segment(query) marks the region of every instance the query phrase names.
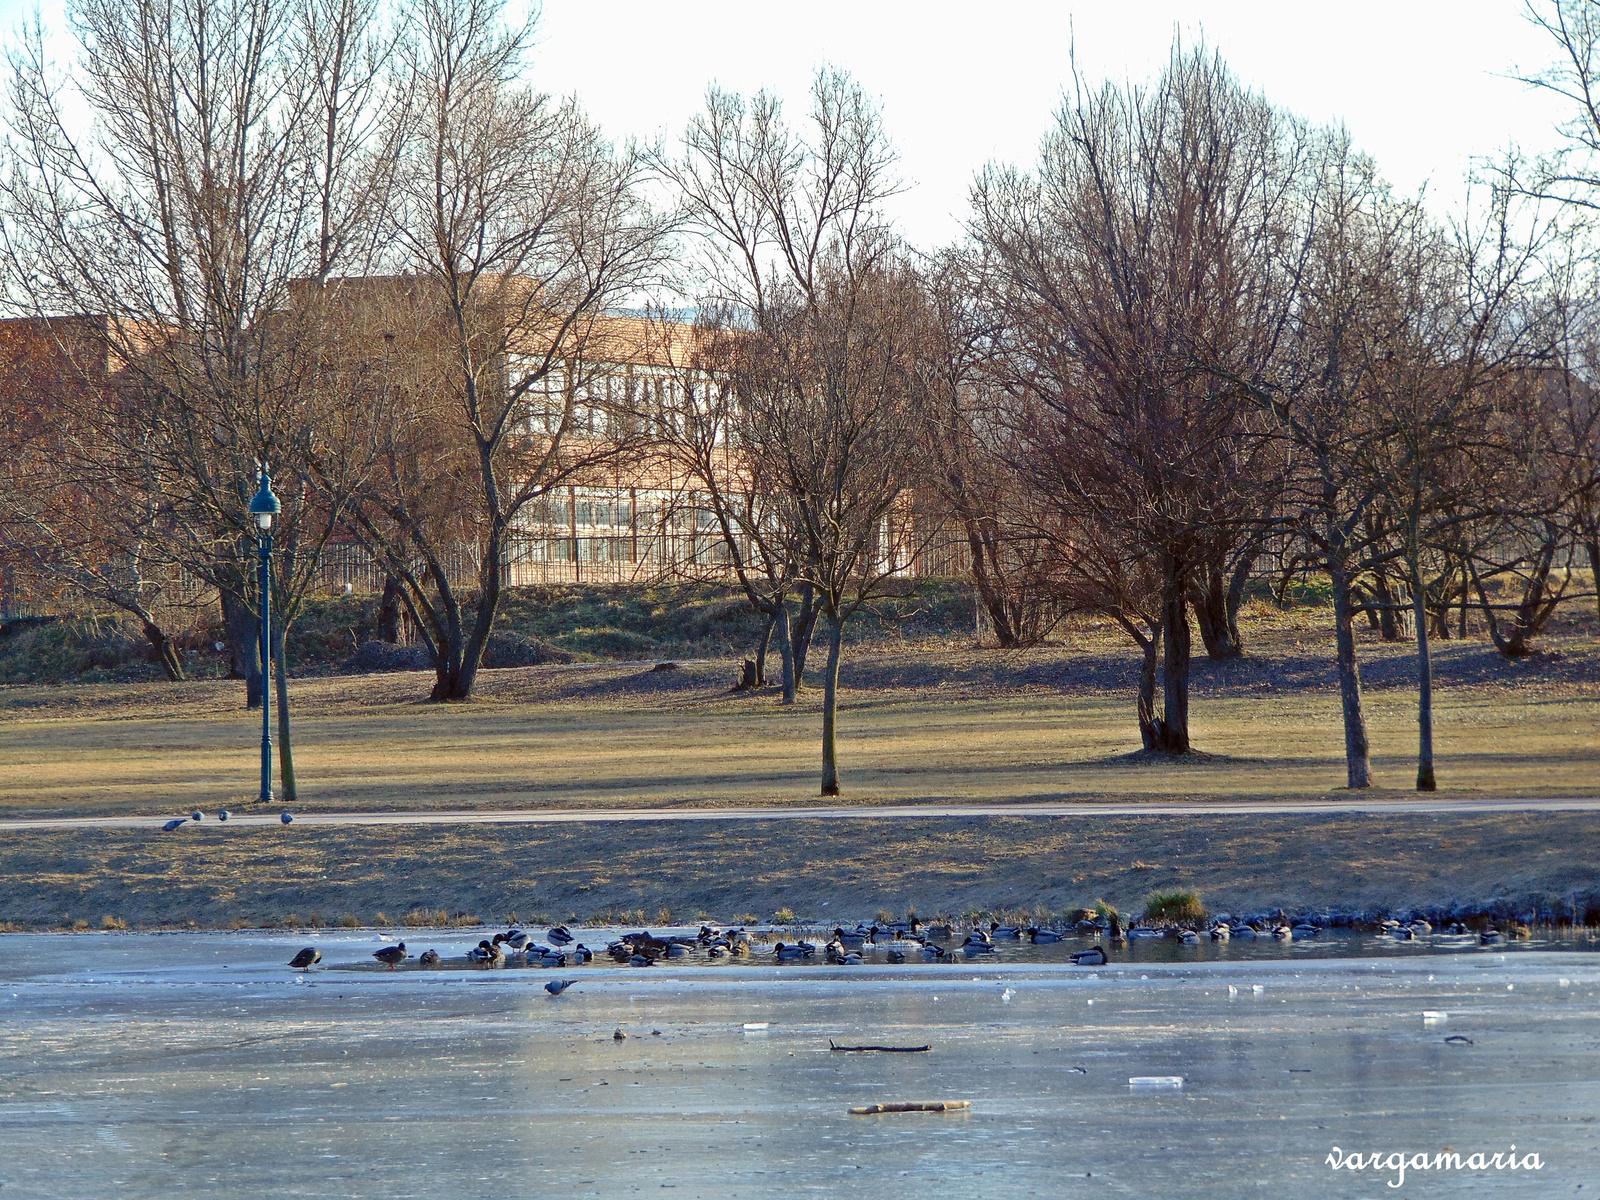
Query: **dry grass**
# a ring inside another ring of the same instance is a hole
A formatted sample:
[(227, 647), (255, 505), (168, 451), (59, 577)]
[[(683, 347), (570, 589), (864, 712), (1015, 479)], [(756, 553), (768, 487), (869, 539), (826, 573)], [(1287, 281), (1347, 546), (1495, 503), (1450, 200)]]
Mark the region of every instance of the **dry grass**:
[[(1132, 657), (1105, 634), (1084, 630), (1072, 644), (1015, 655), (950, 649), (858, 656), (849, 666), (842, 706), (841, 759), (848, 803), (1014, 799), (1321, 798), (1344, 783), (1338, 705), (1322, 635), (1282, 621), (1253, 630), (1254, 657), (1234, 664), (1198, 663), (1192, 730), (1203, 760), (1178, 764), (1138, 755), (1131, 696)], [(659, 674), (635, 666), (541, 667), (487, 673), (479, 701), (458, 707), (422, 704), (427, 680), (415, 675), (314, 679), (292, 684), (301, 808), (333, 810), (676, 805), (789, 804), (813, 799), (818, 775), (818, 697), (782, 710), (771, 695), (731, 695), (732, 664), (715, 663)], [(0, 815), (159, 813), (242, 805), (254, 796), (260, 719), (239, 707), (240, 684), (0, 687)], [(1569, 636), (1554, 656), (1506, 664), (1480, 643), (1455, 641), (1440, 647), (1437, 753), (1446, 796), (1584, 794), (1600, 766), (1596, 694), (1600, 657), (1593, 637)], [(1415, 715), (1407, 648), (1370, 645), (1363, 649), (1378, 784), (1404, 792), (1414, 775)]]
[(815, 922), (869, 918), (875, 911), (935, 913), (1062, 913), (1102, 901), (1137, 914), (1151, 892), (1197, 892), (1214, 911), (1333, 909), (1370, 912), (1501, 905), (1519, 915), (1600, 909), (1599, 818), (1593, 814), (1500, 814), (1440, 817), (1426, 815), (985, 819), (914, 820), (886, 826), (848, 819), (749, 824), (692, 822), (605, 825), (336, 828), (191, 826), (180, 838), (132, 831), (31, 831), (10, 835), (0, 847), (0, 927), (99, 928), (111, 917), (132, 927), (219, 927), (530, 921), (596, 919), (648, 925), (669, 917)]

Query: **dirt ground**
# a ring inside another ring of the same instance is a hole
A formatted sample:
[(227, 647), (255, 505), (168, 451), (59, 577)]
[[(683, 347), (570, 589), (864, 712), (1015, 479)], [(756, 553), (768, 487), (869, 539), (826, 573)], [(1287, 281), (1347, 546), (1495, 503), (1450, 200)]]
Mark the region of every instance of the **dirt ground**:
[[(1072, 800), (1085, 804), (1084, 817), (895, 823), (676, 824), (517, 828), (256, 830), (195, 826), (176, 839), (137, 832), (12, 832), (0, 846), (0, 920), (23, 925), (236, 923), (394, 919), (413, 908), (485, 915), (709, 914), (846, 911), (1067, 908), (1102, 897), (1128, 907), (1156, 888), (1197, 886), (1213, 905), (1357, 908), (1510, 903), (1548, 907), (1587, 895), (1600, 865), (1600, 816), (1552, 815), (1109, 819), (1092, 815), (1096, 800), (1326, 799), (1343, 794), (1342, 738), (1327, 637), (1311, 617), (1257, 620), (1247, 631), (1252, 656), (1234, 663), (1196, 662), (1192, 728), (1203, 762), (1152, 762), (1140, 755), (1132, 711), (1133, 655), (1108, 632), (1085, 627), (1063, 644), (1014, 655), (945, 645), (856, 654), (845, 664), (840, 753), (847, 803)], [(478, 701), (453, 707), (425, 704), (428, 677), (411, 674), (292, 681), (300, 811), (814, 803), (818, 778), (819, 696), (783, 710), (772, 693), (731, 694), (732, 661), (652, 671), (649, 663), (538, 667), (486, 672)], [(242, 710), (242, 684), (208, 683), (0, 687), (0, 817), (175, 813), (247, 805), (254, 796), (260, 717)], [(1479, 640), (1438, 645), (1437, 755), (1442, 797), (1591, 796), (1600, 773), (1600, 639), (1581, 629), (1546, 641), (1546, 653), (1511, 664)], [(1367, 641), (1362, 648), (1379, 795), (1411, 796), (1416, 736), (1412, 647)]]

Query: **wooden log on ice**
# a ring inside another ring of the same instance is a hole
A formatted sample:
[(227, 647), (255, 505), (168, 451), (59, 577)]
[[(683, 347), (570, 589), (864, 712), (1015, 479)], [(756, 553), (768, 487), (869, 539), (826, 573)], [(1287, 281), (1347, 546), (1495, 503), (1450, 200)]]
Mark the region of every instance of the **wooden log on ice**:
[(910, 1102), (889, 1102), (853, 1107), (848, 1110), (853, 1115), (871, 1115), (887, 1113), (928, 1112), (943, 1112), (971, 1108), (971, 1102), (962, 1100), (954, 1101)]
[(931, 1045), (911, 1046), (894, 1046), (872, 1045), (848, 1046), (835, 1044), (830, 1038), (830, 1051), (850, 1053), (878, 1052), (891, 1053), (914, 1053), (927, 1052), (931, 1051)]

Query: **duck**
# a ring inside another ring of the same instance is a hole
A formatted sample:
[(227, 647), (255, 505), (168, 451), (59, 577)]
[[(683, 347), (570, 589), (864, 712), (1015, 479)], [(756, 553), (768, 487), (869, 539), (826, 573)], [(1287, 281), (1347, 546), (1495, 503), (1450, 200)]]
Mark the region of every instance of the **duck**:
[(1074, 964), (1080, 966), (1094, 966), (1105, 965), (1109, 960), (1103, 948), (1096, 946), (1088, 949), (1073, 953), (1071, 957)]
[(522, 951), (526, 949), (531, 940), (527, 934), (514, 928), (503, 935), (502, 941), (514, 951)]
[(403, 941), (394, 946), (386, 946), (374, 952), (372, 956), (380, 962), (388, 965), (392, 971), (402, 962), (409, 957)]
[(1503, 943), (1505, 939), (1504, 935), (1498, 930), (1491, 928), (1483, 931), (1480, 935), (1480, 944), (1485, 945), (1494, 945)]
[(630, 956), (628, 960), (628, 965), (638, 968), (654, 966), (656, 959), (646, 954), (637, 953)]
[(567, 966), (569, 961), (569, 955), (551, 950), (540, 954), (536, 959), (530, 959), (530, 965), (536, 965), (542, 968), (563, 968)]
[(1195, 930), (1189, 929), (1184, 929), (1179, 932), (1179, 940), (1186, 945), (1198, 945), (1201, 939), (1199, 935)]
[(963, 953), (972, 956), (994, 953), (996, 948), (991, 941), (974, 941), (969, 938), (962, 946)]
[(953, 936), (953, 928), (948, 922), (939, 922), (926, 927), (927, 937), (948, 939)]
[(719, 960), (728, 956), (730, 952), (728, 946), (721, 944), (712, 944), (708, 949), (708, 957), (713, 960)]
[(569, 944), (575, 939), (565, 925), (558, 925), (551, 927), (547, 935), (549, 940), (555, 945), (562, 946)]
[(687, 956), (689, 952), (688, 947), (678, 942), (673, 942), (668, 944), (667, 949), (667, 957), (670, 959), (679, 959)]
[(1390, 936), (1395, 940), (1400, 941), (1414, 941), (1416, 936), (1413, 930), (1408, 926), (1397, 926), (1389, 931)]
[(1463, 924), (1459, 922), (1454, 922), (1449, 925), (1447, 932), (1453, 936), (1458, 936), (1466, 934), (1469, 932), (1468, 928)]
[(1317, 937), (1321, 931), (1319, 927), (1306, 922), (1292, 925), (1292, 932), (1295, 938), (1300, 939)]
[(1252, 927), (1245, 923), (1241, 922), (1229, 927), (1231, 936), (1250, 939), (1257, 937), (1257, 931)]
[(825, 961), (832, 966), (843, 962), (845, 955), (843, 946), (836, 940), (830, 940), (824, 948)]
[(905, 953), (899, 950), (890, 949), (886, 955), (886, 961), (891, 964), (903, 964), (907, 961)]
[(859, 950), (866, 944), (870, 936), (869, 932), (858, 928), (853, 931), (846, 931), (841, 927), (837, 927), (834, 932), (836, 941), (845, 948)]
[(1047, 944), (1059, 942), (1063, 937), (1058, 931), (1045, 929), (1036, 926), (1027, 929), (1027, 933), (1034, 944)]
[(863, 960), (862, 955), (858, 952), (854, 951), (850, 951), (843, 956), (840, 965), (860, 965)]
[(467, 952), (466, 957), (471, 961), (483, 963), (490, 961), (497, 952), (503, 957), (503, 953), (488, 940), (481, 940), (477, 946)]
[(748, 957), (751, 953), (751, 943), (747, 937), (743, 940), (734, 939), (731, 944), (730, 949), (731, 954), (735, 957)]
[(1231, 930), (1226, 924), (1219, 924), (1212, 927), (1210, 931), (1210, 936), (1213, 941), (1228, 941), (1231, 937)]
[(1012, 925), (1002, 925), (997, 921), (991, 921), (990, 936), (994, 938), (1004, 937), (1009, 938), (1020, 938), (1022, 931), (1019, 927)]
[(991, 936), (987, 931), (980, 929), (974, 929), (966, 936), (964, 944), (975, 944), (992, 945), (992, 940)]
[(288, 964), (289, 967), (306, 971), (321, 960), (321, 951), (313, 947), (306, 947), (298, 952)]
[(706, 924), (702, 924), (697, 939), (703, 945), (707, 945), (718, 940), (721, 936), (720, 931)]
[(1286, 925), (1280, 925), (1273, 928), (1272, 935), (1276, 940), (1285, 941), (1292, 941), (1294, 937), (1294, 933), (1290, 926)]
[(929, 961), (949, 961), (951, 957), (951, 951), (932, 942), (924, 943), (922, 950), (923, 957)]
[(774, 948), (774, 955), (779, 963), (791, 962), (798, 962), (808, 957), (806, 951), (799, 945), (789, 945), (779, 941)]
[(1413, 933), (1419, 936), (1431, 934), (1433, 930), (1431, 923), (1423, 919), (1419, 918), (1411, 922), (1410, 927)]
[(581, 941), (569, 954), (575, 964), (586, 965), (592, 962), (593, 954)]
[(437, 951), (430, 948), (422, 953), (418, 960), (420, 965), (431, 967), (439, 965), (441, 961), (441, 957)]

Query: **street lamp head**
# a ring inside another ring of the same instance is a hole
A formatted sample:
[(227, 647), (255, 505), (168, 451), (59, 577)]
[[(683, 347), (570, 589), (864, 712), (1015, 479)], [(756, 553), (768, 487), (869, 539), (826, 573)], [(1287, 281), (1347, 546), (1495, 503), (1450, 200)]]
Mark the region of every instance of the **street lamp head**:
[(271, 489), (269, 474), (264, 464), (260, 476), (260, 487), (250, 503), (249, 512), (259, 531), (264, 534), (270, 531), (275, 518), (281, 511), (280, 501)]

